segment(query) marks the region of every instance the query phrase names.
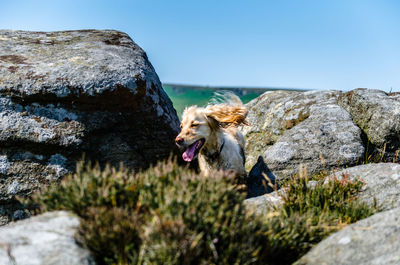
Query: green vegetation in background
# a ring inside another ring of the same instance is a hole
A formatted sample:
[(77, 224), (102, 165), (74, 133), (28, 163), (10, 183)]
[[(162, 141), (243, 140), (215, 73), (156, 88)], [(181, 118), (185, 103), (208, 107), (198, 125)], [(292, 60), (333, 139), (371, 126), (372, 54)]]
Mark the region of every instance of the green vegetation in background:
[(205, 106), (214, 95), (214, 92), (221, 90), (229, 90), (233, 92), (240, 97), (244, 104), (257, 97), (268, 90), (266, 89), (237, 88), (225, 88), (217, 89), (219, 88), (201, 87), (195, 87), (171, 85), (162, 85), (167, 94), (171, 99), (179, 117), (180, 117), (185, 107), (194, 105), (201, 106)]
[(98, 264), (291, 264), (329, 234), (348, 224), (372, 215), (378, 209), (356, 200), (357, 193), (363, 186), (363, 182), (350, 180), (345, 176), (340, 179), (333, 178), (324, 183), (324, 175), (313, 177), (316, 183), (310, 185), (308, 176), (295, 176), (284, 184), (283, 188), (287, 191), (283, 197), (284, 205), (270, 210), (266, 215), (256, 215), (251, 211), (245, 209), (243, 202), (245, 195), (236, 191), (235, 180), (218, 172), (208, 179), (186, 168), (179, 167), (175, 161), (167, 161), (140, 173), (134, 174), (123, 168), (119, 170), (107, 167), (102, 171), (99, 166), (78, 164), (76, 174), (65, 177), (60, 185), (53, 185), (38, 193), (27, 203), (27, 207), (38, 212), (57, 210), (70, 210), (82, 219), (76, 239), (92, 252)]

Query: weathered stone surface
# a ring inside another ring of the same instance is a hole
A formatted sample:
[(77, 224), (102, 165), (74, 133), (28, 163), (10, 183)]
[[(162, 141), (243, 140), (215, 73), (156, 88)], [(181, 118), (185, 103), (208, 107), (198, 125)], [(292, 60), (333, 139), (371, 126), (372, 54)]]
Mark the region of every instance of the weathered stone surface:
[[(283, 206), (284, 201), (284, 197), (286, 197), (288, 193), (288, 189), (284, 187), (282, 188), (277, 187), (273, 192), (267, 191), (270, 192), (260, 196), (254, 197), (244, 200), (245, 207), (249, 210), (253, 210), (258, 214), (266, 214), (270, 211), (277, 207)], [(307, 187), (312, 189), (319, 183), (313, 180), (307, 182)]]
[(170, 100), (163, 90), (160, 82), (144, 51), (124, 33), (110, 30), (100, 31), (95, 30), (50, 32), (0, 31), (0, 204), (6, 204), (16, 195), (26, 195), (44, 184), (58, 180), (66, 173), (73, 170), (77, 161), (85, 153), (87, 158), (98, 161), (102, 164), (109, 162), (115, 166), (122, 162), (128, 167), (136, 169), (142, 168), (161, 159), (166, 159), (175, 148), (173, 140), (179, 130), (179, 122)]
[[(59, 98), (78, 98), (89, 101), (98, 99), (89, 97), (109, 93), (103, 96), (112, 96), (112, 92), (119, 87), (134, 93), (140, 93), (137, 80), (147, 80), (146, 88), (150, 90), (153, 82), (157, 86), (158, 78), (155, 72), (143, 50), (131, 40), (127, 34), (121, 32), (109, 30), (100, 31), (94, 30), (51, 32), (3, 31), (0, 30), (1, 50), (0, 60), (2, 64), (1, 73), (1, 92), (10, 96), (28, 97), (33, 96), (48, 96), (52, 95)], [(114, 104), (123, 103), (119, 99)], [(133, 102), (125, 102), (130, 107)], [(156, 93), (152, 97), (159, 97)]]
[[(367, 136), (369, 141), (381, 152), (385, 152), (387, 158), (392, 158), (396, 156), (396, 152), (400, 152), (400, 94), (396, 93), (392, 94), (388, 94), (382, 91), (367, 89), (355, 89), (340, 96), (339, 100), (339, 104), (349, 111), (355, 123), (364, 131)], [(397, 158), (399, 158), (400, 153), (397, 153)]]
[(400, 208), (396, 208), (391, 210), (379, 213), (351, 225), (333, 234), (318, 244), (308, 253), (304, 256), (295, 264), (300, 265), (307, 264), (330, 265), (357, 265), (361, 264), (366, 265), (382, 265), (380, 264), (391, 265), (400, 264)]
[(335, 176), (339, 178), (339, 179), (345, 176), (352, 180), (357, 178), (366, 183), (365, 185), (358, 195), (358, 199), (371, 205), (375, 203), (375, 199), (378, 206), (385, 210), (400, 207), (400, 164), (390, 163), (379, 163), (377, 164), (369, 164), (348, 168), (335, 173), (328, 177), (329, 178)]
[(79, 224), (78, 218), (67, 212), (62, 211), (58, 212), (50, 212), (21, 221), (4, 226), (0, 228), (0, 264), (9, 265), (75, 265), (95, 264), (88, 250), (82, 248), (75, 243), (74, 235)]
[(310, 174), (341, 167), (355, 165), (362, 157), (365, 150), (361, 137), (361, 130), (354, 124), (350, 115), (345, 109), (338, 105), (337, 100), (341, 92), (337, 91), (317, 91), (301, 92), (280, 91), (276, 92), (267, 92), (247, 104), (249, 111), (248, 119), (251, 125), (243, 127), (242, 131), (247, 141), (247, 161), (246, 165), (249, 169), (254, 164), (257, 156), (262, 155), (267, 166), (279, 178), (287, 178), (296, 173), (300, 164), (305, 166)]
[(255, 212), (257, 214), (261, 214), (265, 215), (266, 214), (270, 211), (274, 209), (274, 207), (278, 207), (283, 204), (283, 200), (282, 197), (285, 193), (285, 189), (281, 189), (276, 191), (259, 196), (250, 198), (245, 200), (244, 199), (244, 204), (247, 210)]

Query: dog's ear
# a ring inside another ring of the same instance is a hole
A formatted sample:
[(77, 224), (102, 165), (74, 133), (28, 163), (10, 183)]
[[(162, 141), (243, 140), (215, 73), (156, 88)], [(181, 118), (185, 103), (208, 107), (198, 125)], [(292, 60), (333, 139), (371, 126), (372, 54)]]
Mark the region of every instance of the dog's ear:
[(216, 131), (220, 128), (220, 124), (216, 119), (211, 116), (206, 115), (206, 119), (208, 124), (211, 129), (211, 130)]
[(213, 118), (214, 119), (219, 123), (225, 124), (229, 126), (230, 125), (238, 126), (241, 124), (249, 125), (248, 124), (246, 120), (247, 113), (247, 109), (243, 106), (233, 106), (225, 104), (220, 104), (222, 105), (211, 105), (207, 106), (206, 111), (207, 109), (207, 117)]

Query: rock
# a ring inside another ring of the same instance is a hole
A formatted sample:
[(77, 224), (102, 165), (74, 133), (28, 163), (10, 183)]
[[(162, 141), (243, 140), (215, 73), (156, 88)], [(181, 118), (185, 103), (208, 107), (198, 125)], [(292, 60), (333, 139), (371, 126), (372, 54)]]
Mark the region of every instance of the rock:
[[(255, 211), (256, 214), (266, 214), (275, 208), (278, 208), (284, 204), (283, 198), (288, 195), (288, 189), (284, 187), (282, 188), (277, 187), (273, 192), (266, 193), (260, 196), (248, 198), (249, 199), (244, 200), (245, 207), (249, 210)], [(311, 189), (316, 187), (319, 181), (309, 180), (306, 186)]]
[(355, 165), (362, 158), (365, 151), (361, 136), (361, 130), (354, 124), (350, 115), (345, 109), (338, 105), (337, 99), (342, 93), (338, 91), (311, 91), (305, 92), (283, 91), (267, 92), (250, 102), (246, 105), (249, 111), (248, 119), (251, 126), (246, 126), (241, 129), (247, 141), (247, 169), (255, 163), (255, 158), (262, 155), (267, 166), (274, 173), (278, 179), (285, 179), (297, 173), (300, 163), (305, 166), (309, 174), (317, 173), (321, 171)]
[(379, 213), (351, 225), (333, 234), (318, 244), (295, 264), (300, 265), (310, 264), (327, 265), (331, 264), (338, 265), (357, 265), (361, 264), (366, 265), (379, 265), (383, 264), (388, 265), (396, 265), (400, 264), (400, 208), (396, 208), (391, 210)]
[(339, 98), (339, 104), (345, 108), (351, 114), (354, 121), (364, 132), (368, 138), (369, 141), (377, 148), (379, 152), (385, 152), (386, 158), (392, 159), (395, 157), (400, 158), (400, 94), (388, 94), (382, 91), (366, 89), (356, 89), (343, 94)]
[(75, 242), (74, 235), (79, 224), (79, 219), (70, 213), (63, 211), (57, 212), (50, 212), (21, 221), (4, 226), (0, 228), (0, 264), (9, 265), (17, 264), (20, 265), (59, 265), (63, 264), (68, 265), (75, 265), (95, 264), (88, 250), (82, 248)]
[(260, 196), (254, 197), (244, 200), (244, 204), (247, 210), (255, 212), (257, 214), (263, 214), (263, 215), (267, 214), (276, 207), (278, 207), (283, 204), (283, 200), (282, 197), (285, 193), (285, 189), (281, 189), (276, 191), (266, 194)]
[(357, 178), (366, 183), (359, 195), (358, 199), (371, 205), (375, 203), (375, 199), (378, 206), (385, 210), (400, 207), (400, 165), (392, 163), (379, 163), (377, 164), (369, 164), (352, 167), (339, 171), (328, 177), (329, 178), (334, 176), (340, 179), (344, 176), (346, 176), (351, 180)]
[(99, 161), (103, 165), (108, 162), (117, 167), (122, 161), (128, 168), (137, 169), (144, 168), (157, 161), (166, 158), (175, 150), (174, 139), (179, 130), (179, 122), (175, 111), (144, 51), (124, 33), (111, 30), (98, 31), (94, 30), (51, 32), (0, 31), (0, 205), (7, 204), (17, 195), (26, 195), (46, 184), (57, 181), (67, 173), (73, 171), (77, 160), (81, 160), (83, 152), (89, 160)]
[(11, 200), (13, 201), (8, 201), (5, 203), (0, 204), (0, 226), (7, 224), (10, 220), (19, 220), (24, 219), (30, 217), (30, 214), (28, 210), (24, 210), (24, 205), (15, 200)]
[(264, 194), (272, 192), (278, 188), (276, 183), (276, 179), (275, 175), (271, 172), (263, 160), (262, 156), (259, 156), (257, 162), (250, 171), (248, 175), (247, 182), (247, 198), (250, 198), (260, 196)]

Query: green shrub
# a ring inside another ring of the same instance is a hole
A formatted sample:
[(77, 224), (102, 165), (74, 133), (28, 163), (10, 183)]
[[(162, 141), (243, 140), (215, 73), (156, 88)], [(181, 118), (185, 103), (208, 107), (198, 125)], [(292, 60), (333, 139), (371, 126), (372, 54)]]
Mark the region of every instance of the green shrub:
[(326, 183), (320, 181), (311, 188), (307, 177), (297, 177), (285, 184), (284, 188), (288, 191), (284, 198), (284, 205), (273, 210), (264, 216), (256, 215), (246, 210), (243, 203), (244, 195), (237, 191), (237, 187), (229, 176), (216, 172), (213, 177), (205, 178), (186, 168), (179, 167), (174, 161), (167, 161), (135, 175), (123, 168), (119, 170), (107, 167), (103, 171), (97, 166), (79, 164), (76, 174), (66, 177), (60, 185), (51, 187), (35, 195), (30, 201), (30, 205), (39, 205), (39, 212), (62, 209), (74, 211), (82, 220), (77, 237), (93, 254), (99, 264), (289, 264), (330, 233), (347, 224), (369, 216), (376, 210), (355, 200), (357, 191), (362, 187), (362, 182), (333, 179)]

